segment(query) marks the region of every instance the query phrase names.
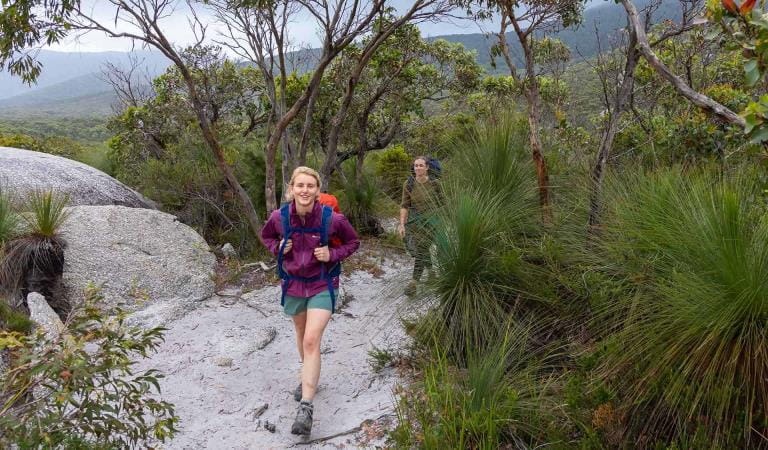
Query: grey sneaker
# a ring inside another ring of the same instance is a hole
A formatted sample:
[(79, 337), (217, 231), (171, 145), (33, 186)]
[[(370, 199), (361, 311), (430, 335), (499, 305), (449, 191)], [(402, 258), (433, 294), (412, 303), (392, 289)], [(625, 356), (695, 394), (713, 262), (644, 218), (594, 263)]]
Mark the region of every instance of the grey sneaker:
[(292, 426), (291, 433), (299, 435), (309, 435), (312, 427), (313, 409), (312, 403), (304, 401), (301, 401), (298, 408), (296, 418)]
[(298, 387), (294, 390), (293, 397), (294, 395), (294, 400), (298, 402), (302, 399), (302, 383), (299, 383)]

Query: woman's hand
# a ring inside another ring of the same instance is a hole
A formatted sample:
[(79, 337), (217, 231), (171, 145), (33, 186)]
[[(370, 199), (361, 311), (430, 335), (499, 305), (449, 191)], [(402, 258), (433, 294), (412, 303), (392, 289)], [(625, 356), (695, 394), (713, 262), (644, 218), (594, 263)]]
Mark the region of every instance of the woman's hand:
[(315, 258), (322, 262), (329, 262), (330, 258), (330, 252), (328, 246), (324, 246), (322, 247), (318, 247), (314, 249), (314, 254)]
[[(284, 249), (283, 252), (283, 254), (288, 254), (292, 248), (292, 240), (290, 239), (288, 239)], [(281, 241), (281, 245), (282, 247), (282, 243)]]
[(397, 230), (400, 237), (403, 238), (405, 237), (405, 228), (403, 224), (401, 222), (398, 226)]

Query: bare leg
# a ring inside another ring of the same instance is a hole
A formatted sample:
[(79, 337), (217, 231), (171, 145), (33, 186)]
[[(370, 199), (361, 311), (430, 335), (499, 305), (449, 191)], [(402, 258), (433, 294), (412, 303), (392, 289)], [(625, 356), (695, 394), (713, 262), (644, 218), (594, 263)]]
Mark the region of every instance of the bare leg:
[(323, 333), (331, 317), (331, 311), (320, 309), (308, 309), (306, 316), (306, 324), (304, 332), (303, 347), (304, 362), (302, 370), (302, 400), (312, 400), (316, 392), (319, 379), (321, 365), (320, 352), (320, 345)]
[(292, 316), (295, 328), (296, 334), (296, 339), (300, 362), (304, 362), (304, 352), (303, 343), (307, 318), (307, 313), (303, 311), (303, 313)]

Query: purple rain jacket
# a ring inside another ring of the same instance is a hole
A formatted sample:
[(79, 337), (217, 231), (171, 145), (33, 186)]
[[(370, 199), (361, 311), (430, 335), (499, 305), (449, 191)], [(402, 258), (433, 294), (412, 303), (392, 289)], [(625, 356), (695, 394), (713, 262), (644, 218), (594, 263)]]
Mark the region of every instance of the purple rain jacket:
[[(283, 269), (291, 275), (307, 278), (320, 276), (322, 263), (314, 257), (314, 249), (319, 246), (320, 238), (320, 233), (293, 233), (291, 237), (292, 243), (292, 250), (283, 256)], [(333, 264), (343, 260), (355, 252), (360, 244), (355, 231), (345, 216), (334, 212), (332, 216), (329, 237), (336, 237), (342, 242), (341, 246), (329, 248), (330, 254), (330, 260), (327, 264), (328, 269), (332, 268)], [(261, 240), (273, 255), (277, 255), (283, 235), (281, 215), (279, 209), (272, 212), (267, 222), (261, 230)], [(308, 298), (328, 289), (327, 281), (321, 280), (306, 283), (298, 280), (291, 280), (288, 287), (287, 295), (295, 297)], [(290, 208), (290, 219), (292, 227), (311, 228), (320, 228), (322, 218), (322, 206), (319, 202), (315, 202), (312, 212), (305, 217), (305, 223), (302, 223), (300, 216), (295, 212), (295, 204), (291, 201)], [(333, 280), (334, 288), (338, 289), (339, 282), (338, 277)]]

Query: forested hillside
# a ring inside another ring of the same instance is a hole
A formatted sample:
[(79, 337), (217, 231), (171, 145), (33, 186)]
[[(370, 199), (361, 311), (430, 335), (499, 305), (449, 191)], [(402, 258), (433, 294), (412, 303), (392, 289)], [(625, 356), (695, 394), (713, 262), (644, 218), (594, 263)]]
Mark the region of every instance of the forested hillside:
[[(129, 54), (119, 52), (89, 53), (62, 53), (43, 51), (40, 56), (44, 69), (43, 74), (34, 86), (27, 86), (18, 79), (0, 71), (0, 119), (32, 116), (38, 120), (42, 117), (102, 117), (110, 114), (112, 105), (116, 99), (111, 85), (105, 81), (102, 73), (107, 62), (127, 69), (130, 65)], [(571, 61), (576, 63), (585, 59), (592, 59), (597, 52), (599, 43), (608, 50), (617, 30), (626, 27), (626, 17), (621, 6), (613, 3), (598, 4), (585, 11), (582, 21), (578, 26), (566, 28), (552, 34), (556, 38), (561, 39), (571, 51)], [(468, 50), (475, 52), (479, 64), (489, 74), (507, 73), (507, 69), (499, 58), (493, 63), (490, 55), (495, 36), (478, 33), (433, 36), (430, 40), (442, 39), (452, 43), (460, 43)], [(169, 63), (160, 53), (148, 51), (137, 51), (134, 56), (139, 63), (139, 74), (158, 75)], [(302, 73), (312, 70), (320, 53), (316, 48), (292, 53), (287, 56), (291, 67)], [(666, 0), (654, 13), (652, 19), (655, 23), (664, 20), (679, 20), (681, 12), (674, 1)], [(513, 44), (511, 49), (516, 64), (522, 66), (520, 45)], [(649, 0), (640, 0), (637, 6), (644, 7)], [(508, 33), (509, 42), (514, 42), (512, 34)]]

